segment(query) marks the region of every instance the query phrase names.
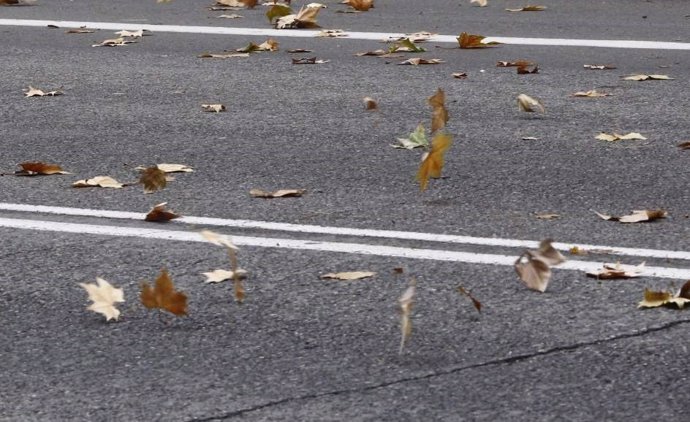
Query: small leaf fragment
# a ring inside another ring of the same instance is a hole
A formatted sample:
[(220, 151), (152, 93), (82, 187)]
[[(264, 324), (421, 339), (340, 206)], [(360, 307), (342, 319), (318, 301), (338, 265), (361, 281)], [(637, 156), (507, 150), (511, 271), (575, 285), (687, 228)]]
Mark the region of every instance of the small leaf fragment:
[(472, 302), (476, 310), (481, 313), (481, 309), (482, 305), (473, 295), (462, 286), (458, 286), (457, 289), (458, 292), (468, 297)]
[(79, 283), (79, 285), (87, 291), (89, 298), (93, 303), (87, 307), (87, 309), (105, 316), (107, 321), (113, 319), (117, 321), (121, 312), (115, 307), (115, 303), (121, 303), (125, 301), (122, 289), (113, 287), (108, 281), (98, 277), (96, 279), (97, 284), (91, 284)]
[(203, 111), (208, 112), (218, 113), (226, 111), (226, 107), (222, 104), (202, 104), (201, 106)]
[(97, 176), (90, 179), (86, 179), (78, 180), (71, 185), (76, 188), (93, 187), (112, 188), (119, 189), (124, 187), (124, 185), (113, 178), (108, 176)]
[(520, 110), (526, 112), (534, 112), (538, 111), (545, 114), (545, 110), (542, 104), (537, 100), (525, 94), (520, 94), (517, 98), (518, 105)]
[(586, 64), (582, 66), (586, 69), (595, 70), (609, 70), (616, 69), (616, 66), (610, 65), (588, 64)]
[(225, 247), (229, 249), (238, 250), (237, 246), (234, 245), (231, 240), (228, 236), (219, 234), (215, 232), (208, 230), (202, 230), (200, 233), (203, 238), (213, 244), (219, 246)]
[(601, 213), (594, 211), (599, 217), (605, 220), (612, 221), (617, 221), (623, 223), (629, 223), (648, 222), (663, 218), (664, 218), (668, 215), (667, 211), (660, 209), (655, 209), (653, 210), (633, 210), (631, 214), (622, 216), (613, 216)]
[(284, 189), (278, 190), (271, 192), (258, 189), (250, 189), (250, 195), (255, 198), (262, 198), (269, 199), (273, 198), (290, 197), (301, 197), (306, 191), (306, 189)]
[(509, 8), (505, 9), (506, 11), (513, 12), (525, 12), (542, 11), (546, 9), (546, 6), (534, 5), (529, 5), (519, 8)]
[(413, 302), (416, 290), (416, 279), (411, 279), (408, 288), (403, 293), (398, 300), (400, 312), (401, 338), (399, 353), (402, 354), (406, 344), (412, 333), (412, 329), (411, 314), (413, 306)]
[(320, 276), (321, 279), (332, 279), (344, 281), (349, 281), (372, 277), (376, 275), (376, 272), (366, 271), (353, 271), (351, 272), (345, 272), (331, 273), (325, 274)]
[(414, 57), (416, 58), (410, 58), (402, 62), (398, 63), (400, 65), (415, 65), (413, 66), (422, 65), (428, 65), (439, 64), (444, 63), (444, 61), (440, 59), (428, 59), (418, 58)]
[(364, 97), (363, 100), (365, 107), (366, 110), (374, 110), (378, 109), (378, 106), (377, 101), (370, 97)]
[(444, 165), (444, 157), (445, 153), (450, 147), (452, 143), (452, 138), (450, 134), (444, 133), (437, 133), (431, 141), (431, 150), (424, 155), (416, 177), (420, 184), (420, 190), (423, 191), (427, 188), (429, 178), (440, 178), (442, 169)]
[(468, 75), (464, 72), (455, 72), (453, 73), (452, 74), (453, 78), (458, 79), (466, 79)]
[(179, 316), (187, 314), (187, 298), (185, 294), (176, 290), (172, 281), (165, 267), (155, 281), (155, 287), (151, 288), (147, 281), (141, 283), (141, 293), (140, 298), (143, 305), (149, 309), (160, 309), (165, 310), (175, 315)]
[(577, 97), (587, 97), (591, 98), (602, 97), (610, 96), (612, 94), (605, 93), (601, 93), (595, 90), (590, 90), (588, 91), (579, 91), (572, 94), (572, 96)]
[(65, 33), (70, 34), (80, 34), (93, 33), (96, 31), (95, 30), (84, 27), (80, 27), (78, 28), (73, 28), (66, 31), (65, 32)]
[(325, 29), (315, 34), (315, 37), (322, 38), (337, 38), (346, 37), (350, 34), (347, 34), (344, 30), (340, 29)]
[(158, 169), (166, 173), (184, 172), (187, 173), (195, 171), (189, 166), (182, 164), (164, 163), (155, 165)]
[(636, 74), (634, 75), (630, 75), (622, 78), (625, 80), (636, 81), (659, 80), (674, 80), (667, 75), (653, 74)]
[(180, 215), (166, 209), (167, 202), (163, 202), (154, 206), (145, 216), (145, 221), (154, 222), (166, 222), (180, 217)]
[(346, 4), (358, 11), (367, 11), (372, 8), (374, 8), (374, 0), (345, 0), (341, 1), (342, 4)]
[(636, 266), (630, 266), (628, 265), (624, 266), (619, 263), (613, 264), (603, 264), (603, 266), (600, 270), (586, 272), (587, 276), (602, 280), (623, 279), (635, 278), (641, 276), (645, 268), (645, 263), (643, 262)]
[(471, 0), (470, 2), (471, 4), (475, 4), (480, 7), (486, 7), (488, 3), (487, 0)]
[(42, 90), (29, 86), (27, 90), (27, 92), (25, 92), (25, 97), (37, 97), (54, 96), (63, 95), (63, 92), (59, 90), (55, 90), (46, 92)]

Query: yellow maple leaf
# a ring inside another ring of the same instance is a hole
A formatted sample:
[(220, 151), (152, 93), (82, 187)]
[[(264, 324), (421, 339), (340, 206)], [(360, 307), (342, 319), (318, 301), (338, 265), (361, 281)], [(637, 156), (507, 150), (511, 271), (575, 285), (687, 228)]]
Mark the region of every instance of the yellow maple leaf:
[(435, 135), (431, 143), (431, 149), (423, 158), (417, 174), (417, 179), (420, 183), (420, 188), (423, 192), (427, 186), (429, 178), (439, 178), (444, 164), (444, 153), (448, 150), (452, 143), (452, 138), (450, 134), (444, 133), (440, 133)]

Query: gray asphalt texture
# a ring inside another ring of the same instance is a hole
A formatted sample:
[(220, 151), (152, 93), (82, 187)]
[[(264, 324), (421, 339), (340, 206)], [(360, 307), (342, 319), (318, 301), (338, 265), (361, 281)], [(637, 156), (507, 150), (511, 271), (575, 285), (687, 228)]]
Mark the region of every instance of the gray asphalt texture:
[[(280, 51), (227, 60), (199, 59), (201, 52), (240, 48), (261, 37), (156, 33), (122, 48), (91, 48), (91, 44), (115, 36), (109, 31), (69, 36), (61, 29), (0, 27), (0, 116), (0, 201), (141, 212), (162, 201), (184, 215), (537, 240), (546, 237), (568, 242), (676, 250), (690, 249), (688, 154), (675, 146), (690, 139), (688, 126), (690, 54), (682, 51), (504, 46), (476, 51), (439, 48), (451, 45), (428, 43), (422, 57), (446, 60), (438, 66), (397, 66), (398, 59), (355, 57), (354, 53), (386, 47), (379, 42), (338, 39), (280, 38)], [(556, 270), (546, 294), (525, 290), (512, 268), (343, 254), (242, 247), (239, 260), (250, 273), (246, 304), (234, 304), (230, 284), (205, 285), (200, 272), (227, 267), (227, 255), (212, 245), (0, 229), (0, 420), (303, 420), (307, 421), (482, 420), (657, 420), (684, 417), (690, 408), (686, 398), (688, 312), (666, 309), (636, 310), (645, 287), (666, 289), (672, 281), (649, 278), (599, 282), (575, 271)], [(318, 17), (323, 27), (359, 31), (479, 33), (483, 35), (675, 41), (690, 42), (687, 29), (690, 4), (683, 1), (541, 1), (550, 8), (540, 13), (507, 13), (505, 7), (523, 6), (524, 2), (493, 0), (488, 8), (469, 7), (468, 1), (378, 1), (371, 12), (345, 15), (335, 0)], [(269, 28), (262, 8), (239, 12), (245, 19), (217, 20), (204, 2), (175, 2), (131, 1), (42, 1), (32, 7), (0, 7), (0, 18), (75, 20)], [(442, 175), (421, 194), (414, 178), (422, 152), (395, 150), (388, 145), (430, 118), (427, 98), (440, 87), (446, 91), (453, 141)], [(177, 175), (165, 190), (145, 196), (137, 186), (119, 190), (70, 188), (74, 180), (108, 174), (122, 181), (135, 181), (137, 166), (180, 162), (194, 167), (195, 173)], [(189, 295), (189, 317), (160, 317), (138, 305), (139, 282), (153, 278), (166, 266), (178, 287)], [(121, 321), (105, 324), (101, 316), (87, 311), (86, 293), (76, 283), (93, 282), (98, 275), (125, 289)], [(405, 353), (398, 355), (399, 330), (396, 302), (412, 275), (418, 278), (413, 334)], [(643, 208), (665, 208), (670, 217), (651, 224), (623, 225), (599, 220), (591, 210), (619, 214)], [(34, 160), (59, 163), (73, 175), (26, 178), (12, 176), (17, 163)], [(249, 198), (248, 189), (305, 188), (305, 197), (270, 201)], [(151, 228), (150, 224), (0, 212), (0, 216)], [(376, 278), (353, 282), (322, 281), (319, 274), (358, 269), (376, 271)], [(535, 116), (518, 112), (515, 97), (522, 92), (543, 100), (547, 114)], [(539, 75), (516, 75), (514, 68), (495, 68), (496, 61), (520, 59), (539, 62)], [(649, 140), (607, 144), (593, 138), (600, 132), (642, 132)], [(66, 95), (50, 98), (22, 98), (28, 84), (46, 90), (62, 87)], [(673, 81), (625, 82), (621, 76), (635, 73), (667, 73)], [(461, 283), (484, 304), (481, 315), (454, 288)], [(572, 98), (571, 93), (595, 88), (613, 95), (597, 99)], [(321, 65), (291, 65), (291, 58), (313, 56), (331, 61)], [(429, 248), (426, 243), (369, 239), (367, 243)], [(202, 113), (200, 103), (225, 103), (227, 113)], [(517, 251), (456, 246), (457, 250), (511, 254)], [(380, 110), (364, 111), (363, 96), (377, 98)], [(613, 64), (615, 70), (586, 71), (582, 64)], [(535, 212), (558, 212), (560, 220), (536, 220)], [(292, 237), (287, 234), (220, 230), (225, 233)], [(301, 56), (285, 52), (293, 47), (315, 50)], [(364, 242), (360, 239), (321, 236), (320, 240)], [(689, 268), (688, 262), (647, 262)], [(465, 80), (452, 79), (451, 72), (468, 72)], [(200, 230), (170, 224), (153, 228)], [(622, 262), (637, 264), (639, 259), (623, 257)]]

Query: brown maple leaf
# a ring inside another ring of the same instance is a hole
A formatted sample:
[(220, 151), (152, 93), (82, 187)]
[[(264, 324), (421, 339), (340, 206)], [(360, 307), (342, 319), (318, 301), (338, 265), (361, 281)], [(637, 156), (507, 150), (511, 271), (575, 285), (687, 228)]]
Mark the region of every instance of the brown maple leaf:
[(417, 179), (420, 183), (421, 192), (425, 190), (427, 186), (430, 177), (433, 178), (439, 178), (444, 164), (444, 155), (452, 143), (452, 136), (446, 133), (438, 133), (433, 139), (431, 143), (431, 150), (424, 156), (417, 174)]
[(167, 183), (167, 179), (164, 171), (155, 166), (146, 168), (142, 171), (139, 182), (143, 185), (145, 193), (152, 193), (158, 190), (165, 188)]
[(144, 306), (149, 309), (162, 309), (178, 316), (187, 315), (187, 298), (185, 294), (175, 290), (173, 283), (166, 269), (164, 267), (155, 282), (155, 287), (151, 288), (147, 282), (142, 282), (141, 301)]
[(438, 130), (444, 127), (449, 119), (448, 112), (445, 106), (445, 95), (444, 91), (440, 88), (438, 88), (437, 92), (432, 96), (428, 98), (428, 102), (432, 109), (432, 117), (431, 134)]

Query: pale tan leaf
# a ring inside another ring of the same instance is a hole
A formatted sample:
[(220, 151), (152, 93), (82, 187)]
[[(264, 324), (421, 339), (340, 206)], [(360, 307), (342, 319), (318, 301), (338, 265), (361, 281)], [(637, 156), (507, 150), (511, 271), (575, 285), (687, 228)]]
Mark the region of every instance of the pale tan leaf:
[(76, 188), (91, 187), (113, 188), (117, 189), (125, 187), (124, 185), (113, 178), (108, 176), (97, 176), (92, 178), (79, 180), (73, 183), (72, 186)]
[(653, 74), (636, 74), (634, 75), (627, 76), (622, 78), (625, 80), (637, 81), (658, 80), (673, 80), (673, 78), (671, 78), (667, 75)]
[(42, 90), (29, 86), (27, 92), (25, 92), (25, 97), (33, 97), (56, 96), (61, 95), (64, 93), (63, 92), (59, 90), (55, 90), (46, 92)]
[(582, 66), (586, 69), (595, 70), (609, 70), (616, 69), (616, 66), (610, 65), (589, 64), (588, 64), (586, 64)]
[(79, 34), (94, 33), (95, 31), (96, 30), (85, 28), (87, 27), (82, 27), (78, 28), (73, 28), (66, 31), (65, 32), (65, 33), (70, 34)]
[(561, 217), (559, 214), (555, 213), (535, 213), (535, 217), (538, 219), (543, 220), (552, 220), (557, 219)]
[[(205, 272), (201, 273), (206, 277), (205, 283), (218, 283), (235, 278), (235, 272), (229, 270), (217, 269), (210, 272)], [(241, 279), (246, 279), (248, 274), (246, 270), (242, 269), (237, 269), (237, 276)]]
[(367, 11), (372, 8), (374, 7), (374, 0), (344, 0), (340, 3), (346, 4), (358, 11)]
[(601, 93), (595, 90), (590, 90), (588, 91), (579, 91), (572, 94), (572, 96), (577, 97), (591, 97), (589, 98), (604, 97), (609, 96), (612, 94), (605, 93)]
[(233, 244), (231, 240), (228, 236), (219, 234), (209, 230), (202, 230), (200, 233), (203, 238), (213, 244), (219, 246), (225, 247), (232, 250), (239, 250), (239, 248)]
[(637, 266), (623, 265), (619, 263), (613, 264), (603, 264), (603, 266), (600, 270), (586, 272), (587, 276), (603, 280), (618, 279), (624, 279), (635, 278), (641, 276), (645, 268), (645, 263), (643, 262)]
[(114, 33), (120, 37), (127, 38), (127, 37), (132, 38), (141, 38), (144, 36), (144, 32), (143, 28), (138, 30), (132, 31), (126, 30), (122, 30)]
[(202, 104), (201, 106), (203, 111), (207, 112), (211, 112), (218, 113), (226, 111), (226, 107), (222, 104)]
[(321, 279), (333, 279), (345, 281), (349, 281), (372, 277), (376, 275), (376, 272), (366, 271), (353, 271), (351, 272), (345, 272), (331, 273), (325, 274), (320, 276)]
[(216, 58), (220, 59), (235, 58), (246, 58), (250, 56), (250, 54), (248, 53), (203, 53), (198, 56), (200, 58)]
[(347, 37), (349, 34), (344, 31), (345, 30), (339, 29), (327, 29), (319, 32), (315, 35), (315, 37), (336, 38)]
[(506, 11), (513, 12), (525, 12), (538, 11), (542, 11), (546, 9), (546, 6), (534, 5), (529, 5), (519, 8), (509, 8), (505, 9)]
[(551, 271), (548, 264), (537, 256), (533, 251), (525, 251), (515, 262), (514, 267), (521, 280), (528, 288), (542, 292), (546, 290), (551, 277)]
[(225, 15), (227, 14), (222, 14), (216, 17), (217, 18), (232, 19), (236, 19), (243, 18), (243, 16), (237, 14), (233, 14)]
[(184, 172), (188, 173), (194, 171), (192, 167), (182, 164), (163, 163), (155, 165), (158, 169), (166, 173)]
[(541, 241), (538, 249), (535, 254), (542, 260), (550, 267), (555, 266), (566, 261), (565, 257), (558, 251), (552, 246), (552, 239), (546, 239)]
[(398, 300), (400, 312), (401, 338), (399, 353), (402, 354), (406, 344), (412, 333), (412, 326), (411, 315), (416, 288), (416, 281), (413, 277), (410, 282), (410, 284)]
[(398, 63), (400, 65), (415, 65), (413, 66), (422, 65), (428, 65), (439, 64), (444, 63), (444, 61), (440, 59), (426, 59), (420, 58), (414, 57), (416, 58), (410, 58), (402, 62)]
[(520, 110), (526, 112), (534, 112), (538, 111), (545, 114), (545, 110), (542, 104), (537, 100), (525, 94), (520, 94), (517, 98), (518, 105)]
[(609, 134), (607, 133), (601, 132), (595, 139), (604, 141), (609, 142), (614, 142), (624, 140), (646, 140), (647, 138), (637, 132), (633, 132), (623, 135), (616, 133)]
[(470, 2), (471, 4), (475, 4), (480, 7), (486, 7), (488, 3), (488, 1), (486, 0), (471, 0)]
[(258, 189), (251, 189), (249, 194), (253, 197), (258, 198), (263, 198), (267, 199), (285, 197), (301, 197), (306, 191), (306, 189), (284, 189), (278, 190), (271, 192)]
[(97, 44), (93, 44), (92, 47), (116, 47), (123, 46), (137, 42), (135, 41), (126, 40), (124, 37), (118, 37), (120, 38), (111, 39), (107, 39)]
[(116, 288), (107, 281), (97, 277), (96, 280), (97, 284), (91, 284), (79, 283), (87, 292), (89, 296), (89, 300), (93, 302), (87, 309), (95, 312), (100, 313), (106, 317), (106, 321), (113, 319), (118, 320), (120, 312), (115, 306), (115, 303), (121, 303), (125, 301), (124, 298), (123, 290), (119, 288)]

